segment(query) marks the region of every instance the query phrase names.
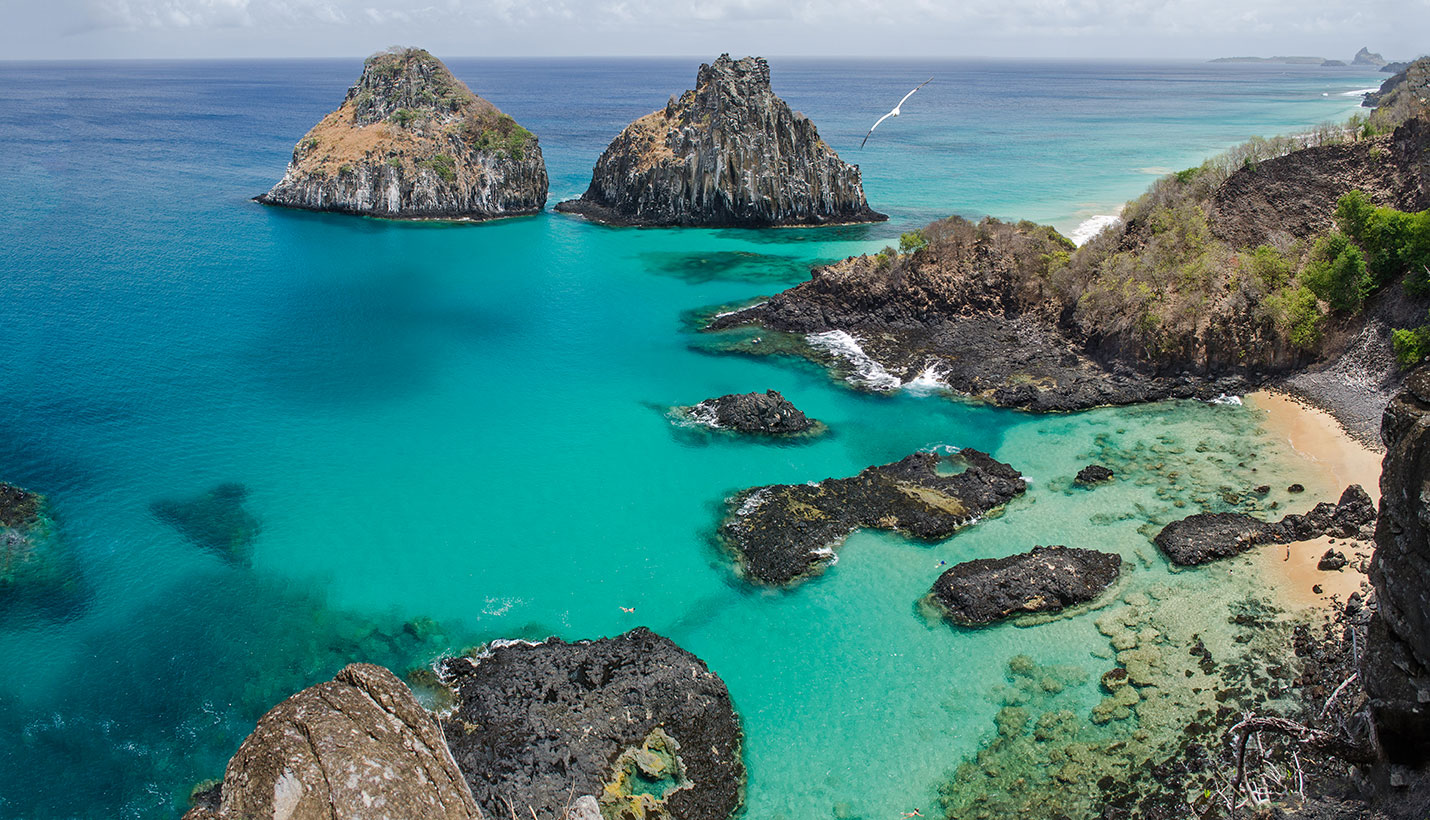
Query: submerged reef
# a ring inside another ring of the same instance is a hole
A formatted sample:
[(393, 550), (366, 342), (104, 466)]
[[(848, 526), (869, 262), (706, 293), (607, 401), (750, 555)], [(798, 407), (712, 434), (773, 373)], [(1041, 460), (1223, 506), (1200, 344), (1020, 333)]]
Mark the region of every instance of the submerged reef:
[(256, 200), (264, 204), (393, 218), (478, 220), (540, 212), (547, 198), (548, 178), (537, 138), (453, 76), (441, 61), (420, 48), (389, 50), (367, 58), (359, 81), (350, 88), (341, 106), (318, 123), (297, 144), (283, 179)]
[(742, 732), (724, 682), (699, 659), (663, 637), (639, 627), (615, 638), (569, 643), (554, 639), (539, 644), (497, 642), (475, 657), (453, 658), (442, 665), (441, 676), (454, 693), (456, 705), (441, 719), (449, 745), (481, 808), (491, 817), (532, 815), (540, 820), (566, 820), (568, 807), (616, 820), (725, 820), (742, 804), (745, 773), (741, 755)]
[(196, 497), (183, 500), (159, 500), (151, 504), (151, 511), (160, 520), (172, 526), (193, 543), (215, 553), (236, 564), (247, 565), (251, 559), (253, 542), (260, 530), (260, 523), (243, 505), (249, 491), (241, 483), (223, 483)]
[(731, 394), (704, 400), (693, 406), (678, 408), (684, 417), (695, 423), (712, 428), (750, 434), (778, 436), (819, 433), (825, 429), (823, 424), (808, 417), (777, 391), (769, 390), (764, 393)]
[[(834, 557), (834, 550), (852, 532), (861, 528), (891, 530), (925, 541), (942, 540), (1025, 492), (1026, 484), (1018, 470), (977, 450), (965, 448), (950, 456), (920, 451), (891, 464), (867, 468), (855, 477), (826, 479), (812, 484), (762, 486), (742, 491), (727, 501), (727, 514), (719, 529), (719, 536), (736, 557), (745, 577), (754, 582), (776, 586), (787, 585), (820, 569)], [(940, 467), (962, 468), (962, 472), (944, 473)]]
[(1118, 555), (1057, 545), (1036, 547), (1031, 551), (1001, 558), (975, 560), (957, 564), (941, 574), (934, 584), (929, 597), (953, 622), (966, 626), (985, 625), (1019, 615), (1054, 612), (1095, 599), (1117, 579), (1123, 563)]
[(871, 210), (865, 200), (858, 167), (843, 162), (819, 136), (814, 124), (772, 93), (768, 62), (755, 56), (736, 60), (726, 54), (698, 69), (696, 88), (670, 100), (665, 108), (634, 121), (611, 142), (596, 164), (589, 188), (580, 198), (559, 203), (555, 209), (613, 225), (757, 227), (882, 221), (888, 217)]
[(1329, 535), (1340, 537), (1369, 537), (1369, 531), (1361, 532), (1376, 521), (1376, 507), (1360, 485), (1349, 485), (1336, 503), (1322, 502), (1305, 515), (1291, 514), (1276, 522), (1264, 522), (1243, 513), (1199, 513), (1167, 525), (1153, 540), (1172, 563), (1180, 566), (1197, 565), (1238, 554), (1261, 544), (1282, 544)]
[(44, 496), (0, 481), (0, 616), (10, 616), (22, 612), (33, 613), (52, 618), (66, 618), (72, 616), (82, 604), (84, 596), (80, 582), (77, 561), (59, 536)]

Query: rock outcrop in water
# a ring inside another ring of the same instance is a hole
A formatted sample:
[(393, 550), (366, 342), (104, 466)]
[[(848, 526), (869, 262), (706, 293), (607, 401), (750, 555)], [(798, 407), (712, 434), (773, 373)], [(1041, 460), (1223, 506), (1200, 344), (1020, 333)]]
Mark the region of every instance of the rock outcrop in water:
[(1368, 645), (1360, 666), (1383, 750), (1393, 761), (1418, 763), (1430, 758), (1430, 619), (1430, 481), (1430, 372), (1422, 368), (1407, 379), (1407, 389), (1393, 398), (1385, 411), (1382, 432), (1386, 450), (1381, 479), (1382, 501), (1369, 572), (1379, 605), (1370, 625)]
[(49, 617), (65, 618), (73, 614), (83, 597), (78, 578), (78, 569), (73, 556), (57, 536), (44, 496), (0, 481), (0, 616), (16, 609), (35, 611)]
[(353, 664), (343, 669), (333, 680), (305, 689), (269, 711), (231, 759), (220, 786), (201, 795), (184, 820), (351, 820), (355, 818), (423, 818), (431, 820), (478, 820), (483, 817), (446, 744), (440, 726), (417, 702), (408, 689), (386, 669), (368, 664)]
[(316, 125), (297, 144), (284, 178), (256, 200), (265, 204), (393, 218), (478, 220), (535, 213), (544, 207), (549, 182), (537, 138), (453, 76), (442, 62), (422, 49), (389, 50), (367, 58), (360, 81), (350, 88), (342, 105)]
[(589, 189), (578, 199), (559, 203), (555, 209), (614, 225), (666, 225), (739, 227), (828, 224), (878, 221), (888, 218), (867, 207), (858, 167), (843, 162), (819, 136), (813, 123), (792, 109), (771, 90), (769, 67), (763, 58), (731, 59), (728, 54), (698, 69), (696, 88), (670, 100), (666, 107), (633, 122), (613, 141), (598, 160)]
[(823, 426), (810, 419), (779, 392), (769, 389), (764, 393), (731, 394), (705, 400), (684, 410), (690, 419), (713, 428), (752, 434), (773, 435), (793, 435), (812, 432)]
[(1122, 561), (1119, 555), (1060, 546), (1036, 546), (1032, 551), (997, 559), (981, 559), (957, 564), (939, 576), (930, 593), (930, 599), (955, 623), (966, 626), (981, 626), (1019, 615), (1054, 612), (1095, 599), (1120, 576)]
[(569, 643), (554, 639), (540, 644), (512, 643), (492, 646), (478, 658), (457, 658), (444, 663), (443, 676), (456, 693), (455, 709), (442, 721), (454, 756), (487, 817), (533, 816), (539, 820), (568, 820), (567, 806), (574, 809), (570, 817), (669, 820), (725, 820), (742, 804), (744, 779), (741, 729), (724, 682), (696, 657), (643, 627), (616, 638)]
[(1385, 66), (1388, 62), (1378, 53), (1369, 52), (1368, 47), (1362, 47), (1356, 54), (1351, 61), (1351, 65), (1362, 66), (1369, 66), (1379, 68)]
[[(775, 485), (744, 490), (728, 500), (728, 513), (718, 532), (735, 555), (746, 578), (760, 584), (787, 585), (824, 567), (834, 556), (834, 550), (857, 528), (892, 530), (924, 541), (940, 541), (1023, 493), (1027, 485), (1018, 470), (979, 451), (967, 447), (950, 457), (921, 451), (892, 464), (870, 467), (852, 478), (830, 478), (815, 484)], [(940, 468), (961, 468), (961, 472), (946, 473)]]
[(1279, 522), (1264, 522), (1244, 513), (1199, 513), (1167, 525), (1155, 537), (1154, 542), (1173, 564), (1181, 566), (1198, 565), (1239, 554), (1261, 544), (1281, 544), (1307, 540), (1325, 535), (1340, 537), (1354, 537), (1376, 520), (1376, 508), (1367, 493), (1358, 485), (1349, 485), (1337, 503), (1321, 502), (1305, 515), (1295, 514), (1285, 516)]

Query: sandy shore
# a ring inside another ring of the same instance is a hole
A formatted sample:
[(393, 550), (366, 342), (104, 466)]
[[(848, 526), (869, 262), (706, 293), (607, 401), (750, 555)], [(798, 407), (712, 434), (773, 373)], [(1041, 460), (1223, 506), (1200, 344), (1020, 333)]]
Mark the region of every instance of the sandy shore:
[[(1348, 484), (1360, 484), (1378, 503), (1381, 455), (1349, 435), (1339, 422), (1328, 413), (1282, 393), (1257, 392), (1246, 397), (1246, 404), (1268, 414), (1263, 426), (1268, 433), (1284, 440), (1305, 459), (1306, 487), (1324, 487), (1330, 495), (1322, 500), (1334, 500)], [(1275, 589), (1286, 603), (1294, 605), (1316, 605), (1326, 603), (1333, 595), (1343, 602), (1352, 592), (1357, 592), (1368, 578), (1356, 568), (1370, 555), (1372, 544), (1342, 539), (1320, 538), (1284, 546), (1271, 545), (1258, 549), (1252, 559), (1270, 587)], [(1329, 572), (1316, 569), (1320, 558), (1330, 547), (1343, 552), (1352, 564), (1341, 571)], [(1321, 586), (1321, 594), (1313, 592), (1313, 586)]]

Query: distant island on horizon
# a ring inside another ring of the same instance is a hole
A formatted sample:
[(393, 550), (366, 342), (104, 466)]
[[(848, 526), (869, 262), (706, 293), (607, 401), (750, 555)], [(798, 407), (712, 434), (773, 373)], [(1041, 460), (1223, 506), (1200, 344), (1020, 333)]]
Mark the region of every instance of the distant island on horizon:
[(1357, 66), (1374, 67), (1389, 73), (1395, 73), (1404, 69), (1406, 63), (1386, 60), (1381, 54), (1368, 51), (1368, 47), (1362, 47), (1349, 61), (1306, 55), (1284, 55), (1268, 57), (1246, 56), (1221, 57), (1210, 60), (1211, 63), (1269, 63), (1293, 65), (1307, 65), (1331, 67), (1344, 66)]

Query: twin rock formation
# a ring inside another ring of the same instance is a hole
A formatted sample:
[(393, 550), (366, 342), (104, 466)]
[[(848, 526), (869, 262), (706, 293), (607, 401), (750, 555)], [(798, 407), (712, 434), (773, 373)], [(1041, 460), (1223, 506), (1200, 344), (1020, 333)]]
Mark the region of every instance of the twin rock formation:
[[(843, 162), (820, 138), (814, 125), (771, 92), (768, 63), (759, 57), (734, 60), (726, 55), (700, 68), (696, 88), (627, 127), (600, 156), (589, 189), (581, 198), (560, 203), (556, 209), (615, 225), (756, 227), (871, 222), (887, 218), (867, 207), (858, 168)], [(457, 80), (441, 61), (422, 49), (395, 49), (372, 56), (341, 106), (318, 123), (298, 143), (282, 181), (256, 199), (264, 204), (401, 219), (481, 220), (538, 213), (547, 202), (548, 178), (537, 137)]]

